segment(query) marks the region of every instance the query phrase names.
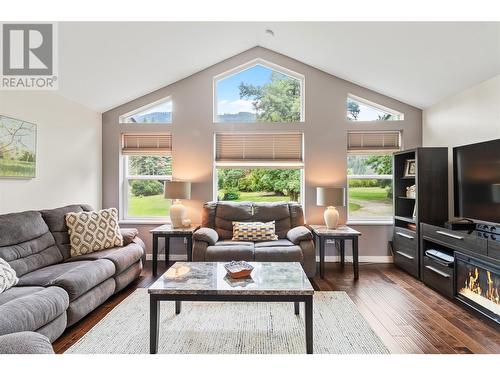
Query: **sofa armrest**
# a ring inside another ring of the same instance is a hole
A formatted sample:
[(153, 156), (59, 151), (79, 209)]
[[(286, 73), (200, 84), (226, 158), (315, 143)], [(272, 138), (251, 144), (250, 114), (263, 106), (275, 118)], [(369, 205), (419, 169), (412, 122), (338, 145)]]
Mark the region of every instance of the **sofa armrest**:
[(54, 354), (53, 348), (48, 338), (40, 334), (35, 332), (24, 331), (0, 336), (0, 354)]
[(310, 230), (304, 226), (298, 226), (291, 229), (287, 232), (287, 238), (293, 243), (297, 245), (302, 241), (308, 241), (314, 239)]
[(205, 227), (202, 227), (193, 233), (193, 240), (198, 241), (200, 241), (208, 243), (209, 245), (213, 245), (218, 241), (219, 237), (217, 232), (213, 229)]
[(123, 238), (123, 246), (127, 246), (128, 244), (132, 243), (135, 238), (138, 234), (138, 230), (135, 228), (120, 228), (120, 232)]

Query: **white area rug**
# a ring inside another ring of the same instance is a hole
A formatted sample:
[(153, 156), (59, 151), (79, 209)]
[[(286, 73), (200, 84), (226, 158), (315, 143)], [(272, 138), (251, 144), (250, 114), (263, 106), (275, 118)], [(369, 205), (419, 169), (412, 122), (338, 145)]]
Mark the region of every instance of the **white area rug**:
[[(203, 354), (207, 353), (220, 354), (305, 354), (305, 335), (303, 305), (299, 316), (294, 314), (293, 303), (191, 302), (183, 302), (181, 314), (176, 316), (173, 302), (162, 302), (159, 347), (159, 353), (178, 354)], [(314, 354), (384, 354), (389, 352), (358, 311), (355, 305), (345, 292), (316, 292), (314, 296)], [(138, 289), (113, 310), (65, 353), (78, 354), (104, 353), (109, 354), (149, 354), (149, 297), (146, 289)]]

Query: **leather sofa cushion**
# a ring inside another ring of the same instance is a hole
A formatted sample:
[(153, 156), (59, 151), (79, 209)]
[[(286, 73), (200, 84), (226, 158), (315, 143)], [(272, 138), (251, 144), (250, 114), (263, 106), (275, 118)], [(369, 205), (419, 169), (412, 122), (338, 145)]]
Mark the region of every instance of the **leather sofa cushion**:
[(26, 211), (12, 214), (0, 215), (0, 257), (9, 263), (11, 267), (15, 270), (18, 277), (41, 268), (58, 263), (63, 259), (62, 255), (55, 243), (54, 238), (50, 232), (40, 213), (35, 211)]
[(286, 239), (281, 239), (274, 241), (270, 241), (256, 242), (255, 244), (255, 248), (259, 248), (266, 247), (268, 248), (277, 247), (294, 246), (294, 244), (290, 241)]
[(140, 245), (133, 242), (126, 246), (113, 248), (99, 251), (67, 259), (66, 262), (85, 261), (103, 259), (110, 260), (114, 265), (116, 270), (116, 274), (119, 274), (124, 271), (143, 257), (144, 251)]
[(228, 202), (218, 202), (215, 214), (215, 229), (221, 239), (231, 239), (233, 235), (233, 221), (252, 221), (253, 211), (253, 206), (251, 202), (240, 202), (236, 203)]
[(213, 246), (208, 246), (205, 255), (205, 261), (223, 262), (235, 260), (236, 261), (244, 260), (245, 261), (252, 261), (254, 258), (254, 242), (234, 241), (219, 241)]
[(70, 241), (68, 232), (68, 228), (65, 221), (65, 215), (72, 212), (92, 211), (92, 207), (84, 204), (78, 205), (70, 205), (54, 209), (42, 210), (40, 212), (44, 221), (55, 238), (56, 244), (65, 259), (70, 258)]
[(253, 221), (266, 222), (271, 221), (275, 221), (275, 232), (279, 238), (285, 238), (288, 231), (291, 227), (290, 214), (289, 207), (288, 203), (277, 202), (275, 203), (254, 203), (254, 210)]
[(314, 240), (312, 234), (310, 230), (304, 226), (299, 226), (291, 229), (287, 234), (287, 238), (295, 244), (299, 244), (302, 241)]
[(94, 287), (111, 277), (115, 275), (115, 266), (110, 260), (104, 259), (90, 261), (80, 261), (63, 263), (54, 265), (26, 274), (19, 279), (19, 286), (41, 286), (45, 287), (52, 286), (58, 286), (64, 289), (69, 296), (70, 301), (73, 301)]
[(5, 292), (0, 295), (0, 335), (23, 331), (35, 331), (51, 322), (65, 312), (69, 305), (69, 301), (68, 294), (62, 289), (58, 287), (50, 287), (46, 288), (40, 287), (14, 287)]
[(303, 262), (303, 254), (300, 246), (293, 245), (291, 246), (286, 246), (264, 247), (256, 247), (254, 253), (255, 261), (262, 262)]

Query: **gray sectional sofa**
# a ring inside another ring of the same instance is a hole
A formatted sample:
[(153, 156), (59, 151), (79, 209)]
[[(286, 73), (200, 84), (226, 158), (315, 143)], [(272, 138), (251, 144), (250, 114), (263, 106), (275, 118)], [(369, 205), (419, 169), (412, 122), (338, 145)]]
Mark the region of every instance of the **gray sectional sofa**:
[[(206, 203), (203, 208), (202, 221), (202, 227), (193, 234), (193, 261), (227, 261), (236, 260), (270, 262), (276, 261), (285, 262), (301, 262), (307, 277), (313, 277), (316, 272), (315, 247), (311, 231), (304, 226), (304, 219), (303, 210), (300, 204), (283, 202), (271, 203), (233, 202), (220, 201)], [(239, 221), (250, 222), (254, 221), (263, 222), (275, 221), (276, 234), (278, 235), (278, 240), (274, 241), (252, 242), (242, 241), (232, 241), (232, 221)]]
[(20, 281), (16, 286), (0, 294), (0, 353), (9, 350), (2, 347), (2, 343), (9, 342), (19, 343), (24, 335), (10, 335), (18, 332), (29, 331), (40, 333), (52, 342), (58, 338), (66, 328), (76, 323), (113, 295), (124, 288), (141, 274), (145, 256), (145, 244), (136, 236), (137, 230), (123, 229), (124, 246), (71, 258), (69, 238), (65, 221), (65, 214), (71, 212), (91, 211), (91, 207), (84, 205), (72, 205), (51, 210), (31, 211), (0, 215), (0, 257), (9, 263), (16, 273)]

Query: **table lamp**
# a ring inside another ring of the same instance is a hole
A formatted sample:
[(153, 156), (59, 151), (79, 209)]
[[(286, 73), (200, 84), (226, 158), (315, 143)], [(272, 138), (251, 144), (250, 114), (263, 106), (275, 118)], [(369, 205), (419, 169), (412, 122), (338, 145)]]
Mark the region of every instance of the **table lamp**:
[(325, 223), (328, 229), (336, 229), (338, 225), (339, 217), (339, 213), (335, 207), (336, 206), (345, 206), (345, 189), (336, 187), (317, 187), (316, 190), (317, 197), (316, 204), (318, 206), (327, 206), (327, 207), (324, 213), (324, 217)]
[(164, 196), (166, 199), (170, 199), (175, 200), (170, 208), (170, 215), (171, 223), (173, 228), (180, 228), (184, 226), (183, 222), (187, 217), (187, 208), (181, 203), (181, 199), (191, 199), (191, 183), (184, 181), (165, 181)]

